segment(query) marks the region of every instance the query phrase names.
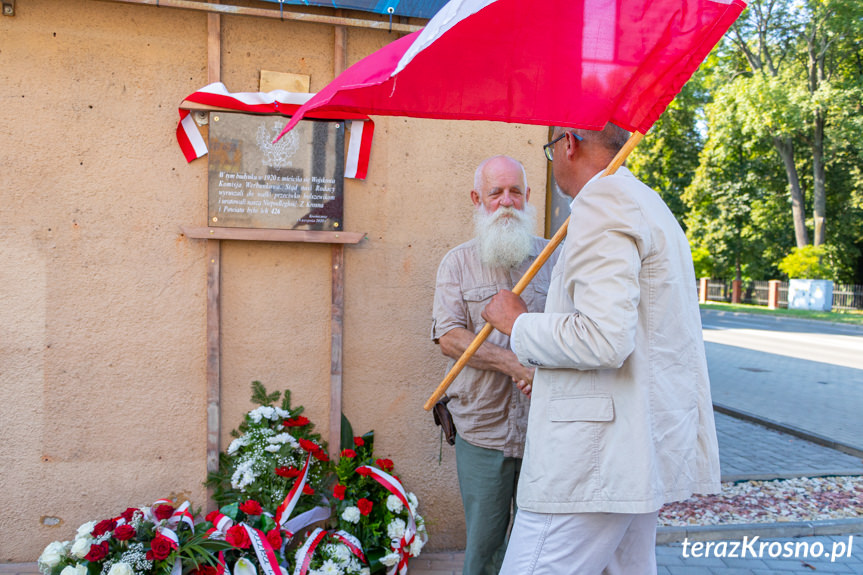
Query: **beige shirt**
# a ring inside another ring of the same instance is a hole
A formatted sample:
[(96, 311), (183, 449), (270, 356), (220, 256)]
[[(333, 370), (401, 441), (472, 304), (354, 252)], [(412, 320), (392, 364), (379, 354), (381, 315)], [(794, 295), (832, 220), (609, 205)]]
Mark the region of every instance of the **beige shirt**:
[(720, 486), (719, 458), (693, 265), (686, 236), (658, 194), (637, 180), (625, 167), (618, 174), (592, 181), (573, 199), (567, 236), (550, 285), (544, 314), (520, 314), (512, 329), (512, 348), (522, 363), (535, 366), (527, 440), (518, 488), (518, 508), (540, 513), (581, 513), (586, 512), (649, 513), (668, 502), (685, 499), (694, 493), (717, 493)]
[[(479, 447), (500, 450), (508, 457), (522, 457), (526, 430), (529, 399), (520, 392), (509, 376), (500, 372), (481, 370), (466, 366), (450, 386), (446, 394), (451, 398), (448, 406), (461, 439)], [(536, 236), (529, 258), (516, 269), (489, 268), (480, 262), (477, 239), (471, 240), (452, 249), (443, 259), (438, 270), (433, 310), (432, 339), (437, 343), (439, 338), (454, 328), (463, 328), (478, 334), (485, 324), (480, 314), (491, 298), (501, 289), (511, 290), (548, 242)], [(557, 258), (556, 252), (543, 267), (521, 295), (531, 312), (543, 311), (552, 268)], [(486, 341), (509, 349), (509, 337), (494, 329)], [(451, 359), (449, 369), (456, 362)]]

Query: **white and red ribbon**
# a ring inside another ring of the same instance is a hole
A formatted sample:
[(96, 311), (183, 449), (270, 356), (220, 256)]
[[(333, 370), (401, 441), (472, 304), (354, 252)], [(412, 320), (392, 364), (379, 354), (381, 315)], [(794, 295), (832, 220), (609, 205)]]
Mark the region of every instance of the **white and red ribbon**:
[(405, 575), (408, 570), (408, 561), (410, 557), (410, 547), (417, 532), (415, 519), (407, 494), (399, 480), (382, 470), (371, 466), (365, 465), (357, 468), (356, 472), (362, 475), (369, 475), (394, 495), (401, 501), (408, 513), (408, 523), (403, 536), (392, 548), (394, 552), (399, 553), (399, 562), (388, 571), (388, 575), (396, 572), (400, 575)]
[[(295, 93), (282, 90), (276, 90), (266, 93), (230, 93), (223, 83), (213, 83), (186, 97), (186, 101), (243, 112), (251, 113), (293, 115), (299, 107), (312, 97), (314, 93)], [(345, 178), (366, 179), (374, 130), (374, 123), (367, 115), (347, 112), (328, 113), (324, 112), (312, 112), (306, 116), (311, 119), (350, 120), (351, 126), (345, 164)], [(180, 120), (176, 132), (177, 141), (187, 161), (190, 162), (208, 153), (207, 146), (189, 110), (179, 109)]]
[(298, 501), (302, 494), (303, 489), (307, 481), (312, 454), (309, 452), (302, 470), (297, 480), (286, 496), (284, 500), (277, 509), (275, 519), (280, 528), (284, 528), (294, 509)]
[(315, 551), (317, 547), (323, 540), (328, 535), (336, 539), (343, 544), (359, 559), (364, 563), (367, 563), (360, 541), (352, 535), (342, 530), (326, 531), (320, 528), (316, 528), (307, 538), (303, 545), (297, 552), (297, 560), (292, 575), (307, 575)]
[(259, 564), (266, 575), (281, 575), (281, 571), (273, 549), (263, 532), (244, 523), (239, 524), (245, 529), (251, 541), (254, 550), (257, 556)]

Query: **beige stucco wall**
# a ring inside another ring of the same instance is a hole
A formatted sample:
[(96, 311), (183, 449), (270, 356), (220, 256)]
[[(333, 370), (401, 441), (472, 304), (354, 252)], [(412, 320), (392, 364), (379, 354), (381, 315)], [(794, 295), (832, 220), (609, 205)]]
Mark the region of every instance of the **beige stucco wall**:
[[(206, 223), (206, 158), (187, 165), (175, 141), (178, 102), (207, 83), (207, 17), (204, 13), (91, 1), (18, 0), (15, 16), (0, 19), (0, 364), (0, 562), (34, 561), (48, 541), (70, 538), (79, 524), (166, 496), (185, 497), (200, 507), (206, 503), (206, 245), (181, 235), (179, 225)], [(471, 235), (469, 192), (476, 163), (491, 154), (506, 153), (524, 160), (533, 188), (531, 200), (543, 214), (546, 165), (540, 148), (548, 132), (542, 127), (378, 117), (368, 180), (346, 182), (345, 229), (369, 234), (367, 241), (345, 248), (344, 410), (357, 432), (375, 429), (379, 455), (393, 459), (408, 488), (418, 494), (435, 550), (462, 546), (464, 531), (452, 449), (446, 444), (439, 464), (439, 434), (422, 405), (443, 375), (445, 362), (428, 338), (435, 268), (445, 252)], [(222, 443), (250, 406), (249, 383), (258, 378), (272, 390), (289, 388), (326, 438), (328, 431), (330, 348), (330, 249), (327, 245), (228, 241), (222, 243)], [(260, 69), (309, 74), (314, 92), (333, 77), (333, 27), (226, 15), (222, 19), (222, 79), (231, 91), (257, 91)], [(385, 31), (348, 30), (348, 60), (352, 63), (395, 38)]]

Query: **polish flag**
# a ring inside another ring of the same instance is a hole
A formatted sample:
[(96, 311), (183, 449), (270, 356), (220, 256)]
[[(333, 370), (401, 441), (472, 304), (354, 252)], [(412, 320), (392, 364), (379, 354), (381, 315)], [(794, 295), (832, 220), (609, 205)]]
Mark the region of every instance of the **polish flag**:
[(352, 66), (298, 109), (282, 133), (288, 131), (305, 115), (340, 112), (447, 119), (483, 120), (600, 129), (610, 121), (628, 130), (645, 134), (746, 6), (742, 0), (450, 0), (422, 30), (395, 41)]

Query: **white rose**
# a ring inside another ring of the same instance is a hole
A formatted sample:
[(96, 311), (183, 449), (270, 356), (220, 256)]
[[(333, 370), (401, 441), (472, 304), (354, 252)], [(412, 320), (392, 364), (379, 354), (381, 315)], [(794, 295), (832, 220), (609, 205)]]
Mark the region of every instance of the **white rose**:
[(399, 553), (390, 553), (390, 554), (383, 556), (380, 560), (381, 563), (388, 567), (394, 566), (399, 562), (400, 558)]
[(71, 548), (71, 554), (78, 558), (82, 559), (86, 556), (90, 549), (91, 545), (91, 538), (87, 537), (80, 537), (76, 539)]
[(39, 563), (48, 567), (54, 567), (59, 564), (66, 554), (66, 549), (63, 543), (56, 540), (48, 545), (40, 556), (38, 560)]
[(107, 575), (135, 575), (130, 565), (123, 562), (119, 562), (112, 565)]
[(390, 539), (397, 540), (404, 536), (406, 524), (404, 520), (397, 518), (388, 524), (387, 531), (388, 535)]
[(74, 566), (70, 565), (65, 567), (61, 572), (60, 575), (87, 575), (87, 568), (83, 565), (77, 564)]
[(386, 501), (386, 506), (388, 510), (394, 513), (401, 513), (403, 506), (402, 502), (397, 496), (393, 495), (389, 495)]
[(77, 529), (76, 537), (89, 536), (96, 524), (95, 520), (83, 524)]
[(352, 506), (345, 509), (341, 516), (342, 519), (349, 522), (354, 524), (358, 523), (361, 515), (359, 510), (356, 506)]

